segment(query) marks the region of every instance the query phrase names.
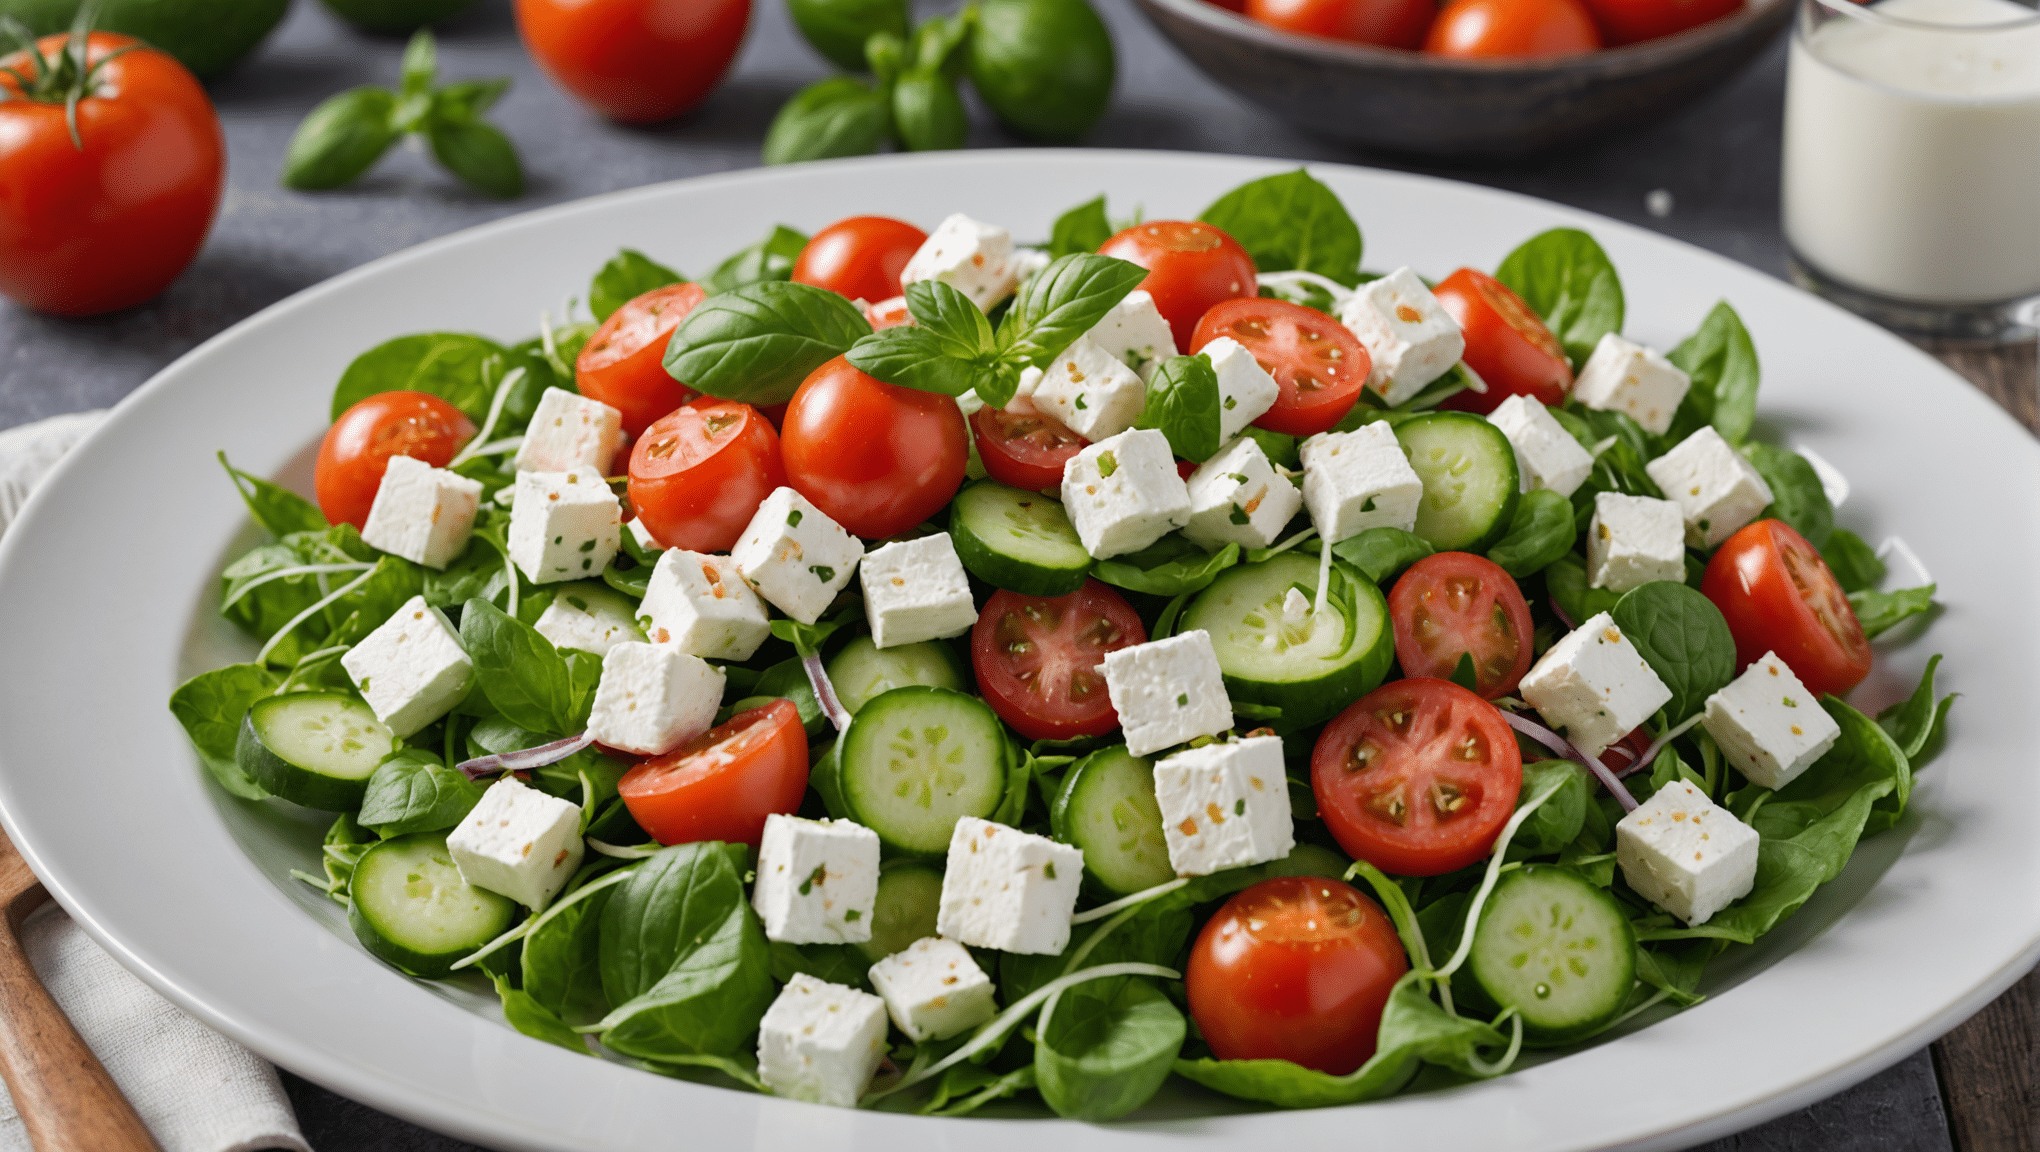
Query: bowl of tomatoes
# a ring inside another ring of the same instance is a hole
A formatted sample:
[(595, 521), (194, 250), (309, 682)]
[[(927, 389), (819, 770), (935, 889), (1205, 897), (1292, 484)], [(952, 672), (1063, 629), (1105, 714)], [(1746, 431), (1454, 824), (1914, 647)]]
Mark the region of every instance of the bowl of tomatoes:
[(1445, 0), (1229, 0), (1239, 11), (1212, 0), (1137, 0), (1148, 19), (1196, 65), (1236, 93), (1313, 135), (1364, 148), (1428, 159), (1508, 161), (1582, 143), (1665, 116), (1727, 81), (1769, 45), (1791, 18), (1788, 0)]

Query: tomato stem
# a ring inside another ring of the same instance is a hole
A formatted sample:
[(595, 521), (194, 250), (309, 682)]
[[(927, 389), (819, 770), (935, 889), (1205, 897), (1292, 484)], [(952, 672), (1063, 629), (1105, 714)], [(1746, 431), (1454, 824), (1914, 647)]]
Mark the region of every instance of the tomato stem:
[(45, 57), (34, 34), (14, 16), (0, 16), (0, 30), (35, 62), (34, 76), (25, 76), (13, 67), (1, 69), (21, 87), (19, 94), (0, 90), (0, 96), (33, 102), (64, 105), (66, 123), (75, 149), (84, 150), (77, 118), (78, 103), (94, 93), (101, 68), (141, 45), (122, 46), (88, 66), (90, 35), (103, 7), (103, 0), (89, 0), (80, 7), (63, 46), (53, 57)]

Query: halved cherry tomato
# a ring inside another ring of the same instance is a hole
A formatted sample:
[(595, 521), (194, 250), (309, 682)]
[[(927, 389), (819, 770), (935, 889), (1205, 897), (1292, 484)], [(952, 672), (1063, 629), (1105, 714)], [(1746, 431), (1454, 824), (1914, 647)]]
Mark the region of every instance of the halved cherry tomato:
[(1388, 599), (1398, 661), (1405, 676), (1449, 679), (1463, 656), (1471, 657), (1477, 694), (1488, 700), (1511, 693), (1528, 670), (1533, 656), (1533, 632), (1529, 608), (1514, 579), (1491, 560), (1465, 552), (1444, 552), (1420, 559), (1397, 580)]
[(1381, 1016), (1396, 981), (1408, 970), (1408, 962), (1390, 917), (1366, 895), (1339, 880), (1312, 877), (1282, 877), (1265, 880), (1235, 895), (1205, 925), (1192, 950), (1184, 978), (1191, 1013), (1214, 1055), (1226, 1060), (1281, 1059), (1336, 1076), (1351, 1073), (1375, 1053)]
[(1433, 0), (1247, 0), (1243, 11), (1248, 17), (1288, 32), (1414, 50), (1421, 45), (1436, 10)]
[(1609, 45), (1627, 44), (1673, 34), (1722, 17), (1743, 7), (1743, 0), (1586, 0), (1586, 5)]
[(914, 322), (903, 295), (894, 297), (873, 303), (867, 302), (864, 308), (865, 317), (875, 330), (911, 324)]
[(1585, 7), (1577, 0), (1452, 0), (1440, 10), (1423, 43), (1424, 52), (1463, 58), (1533, 59), (1582, 54), (1602, 48), (1601, 37)]
[(670, 753), (641, 762), (620, 777), (617, 789), (634, 820), (663, 845), (702, 841), (719, 841), (759, 846), (767, 816), (797, 812), (805, 796), (809, 771), (807, 739), (797, 708), (788, 700), (780, 699), (740, 713)]
[(1515, 292), (1483, 272), (1462, 267), (1433, 290), (1442, 307), (1460, 324), (1467, 344), (1462, 359), (1484, 380), (1486, 392), (1463, 391), (1447, 399), (1445, 407), (1485, 414), (1491, 412), (1511, 395), (1525, 395), (1553, 407), (1564, 404), (1574, 376), (1560, 343), (1534, 311)]
[(1357, 400), (1372, 367), (1369, 353), (1349, 329), (1328, 315), (1311, 308), (1276, 299), (1253, 297), (1222, 301), (1207, 311), (1197, 324), (1188, 348), (1194, 354), (1219, 337), (1230, 337), (1248, 349), (1260, 365), (1274, 377), (1281, 391), (1274, 406), (1253, 422), (1257, 426), (1300, 437), (1327, 431), (1349, 412)]
[(873, 539), (896, 535), (917, 526), (947, 505), (962, 484), (968, 459), (969, 431), (954, 398), (884, 383), (853, 367), (840, 355), (809, 374), (790, 401), (782, 427), (782, 448), (789, 484), (853, 535)]
[(1725, 616), (1736, 645), (1739, 668), (1747, 666), (1772, 651), (1816, 694), (1845, 694), (1867, 677), (1874, 656), (1860, 623), (1839, 584), (1815, 547), (1783, 521), (1768, 519), (1749, 524), (1723, 542), (1707, 566), (1700, 589)]
[(660, 545), (702, 552), (721, 552), (731, 549), (767, 495), (786, 482), (780, 442), (764, 415), (749, 405), (724, 400), (683, 405), (655, 423), (637, 441), (630, 456), (628, 493), (636, 514)]
[(1511, 730), (1494, 705), (1447, 680), (1416, 678), (1392, 682), (1361, 698), (1333, 719), (1322, 732), (1312, 753), (1312, 783), (1322, 819), (1348, 854), (1399, 876), (1428, 876), (1454, 871), (1485, 857), (1516, 805), (1522, 776), (1520, 752)]
[(796, 258), (791, 280), (835, 291), (852, 300), (881, 301), (901, 296), (900, 272), (927, 238), (927, 234), (912, 224), (886, 217), (862, 216), (843, 219), (817, 232)]
[(315, 493), (322, 512), (331, 524), (348, 523), (362, 529), (391, 456), (410, 456), (436, 467), (444, 467), (477, 432), (475, 424), (458, 408), (434, 394), (410, 391), (393, 391), (371, 395), (352, 405), (335, 421), (322, 440), (315, 468)]
[(1189, 347), (1199, 319), (1215, 304), (1233, 298), (1255, 296), (1259, 289), (1254, 261), (1236, 241), (1221, 230), (1203, 222), (1149, 221), (1125, 230), (1110, 238), (1099, 250), (1100, 254), (1129, 261), (1150, 271), (1139, 287), (1152, 295), (1158, 312), (1169, 322), (1178, 348)]
[(670, 377), (662, 364), (672, 331), (706, 297), (705, 289), (692, 282), (664, 286), (638, 296), (617, 309), (588, 340), (574, 365), (579, 392), (619, 410), (625, 431), (634, 438), (659, 419), (699, 394)]
[(1140, 618), (1122, 597), (1096, 579), (1088, 579), (1078, 591), (1054, 598), (1030, 597), (1001, 589), (988, 600), (972, 632), (972, 663), (980, 691), (1000, 717), (1029, 739), (1058, 739), (1102, 735), (1119, 724), (1100, 669), (1106, 653), (1147, 641)]
[(969, 418), (981, 459), (990, 478), (1012, 487), (1035, 491), (1059, 489), (1065, 462), (1079, 453), (1088, 442), (1084, 438), (1026, 404), (1024, 413), (984, 406)]

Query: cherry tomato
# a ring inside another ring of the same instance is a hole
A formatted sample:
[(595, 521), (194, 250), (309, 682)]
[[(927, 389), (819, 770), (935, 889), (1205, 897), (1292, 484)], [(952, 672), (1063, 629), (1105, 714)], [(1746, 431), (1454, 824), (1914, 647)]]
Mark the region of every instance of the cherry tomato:
[(702, 552), (722, 552), (731, 549), (765, 498), (786, 482), (779, 439), (762, 413), (750, 406), (726, 400), (683, 405), (655, 423), (637, 441), (630, 456), (628, 492), (634, 511), (660, 545)]
[(1245, 12), (1245, 0), (1206, 0), (1206, 2), (1218, 7), (1235, 12)]
[(1198, 322), (1188, 347), (1192, 354), (1219, 337), (1229, 337), (1242, 344), (1275, 379), (1281, 391), (1273, 407), (1253, 422), (1258, 426), (1303, 438), (1330, 429), (1353, 408), (1370, 373), (1371, 359), (1363, 344), (1342, 324), (1318, 310), (1276, 299), (1250, 297), (1223, 301), (1210, 309)]
[(738, 714), (672, 752), (640, 762), (621, 777), (617, 790), (635, 821), (663, 845), (702, 841), (759, 844), (767, 816), (797, 812), (804, 798), (809, 774), (808, 745), (798, 710), (789, 700), (779, 699)]
[(625, 123), (651, 123), (669, 119), (697, 106), (724, 77), (744, 39), (751, 7), (751, 0), (515, 0), (519, 33), (532, 55), (555, 82), (597, 113)]
[(1064, 465), (1088, 443), (1084, 438), (1027, 404), (1023, 413), (985, 406), (969, 418), (981, 459), (990, 478), (1008, 486), (1034, 491), (1059, 489)]
[(1816, 694), (1845, 694), (1866, 678), (1874, 658), (1868, 640), (1843, 590), (1814, 546), (1782, 520), (1766, 519), (1747, 525), (1723, 542), (1708, 563), (1700, 589), (1725, 616), (1736, 645), (1739, 667), (1746, 667), (1771, 650)]
[(1001, 718), (1029, 739), (1058, 739), (1102, 735), (1119, 725), (1100, 669), (1105, 653), (1147, 641), (1140, 618), (1123, 598), (1096, 579), (1088, 579), (1078, 591), (1054, 598), (1032, 597), (1001, 589), (988, 600), (972, 632), (972, 664), (981, 693)]
[(1235, 895), (1205, 924), (1192, 950), (1185, 974), (1189, 1007), (1201, 1033), (1220, 1060), (1281, 1059), (1336, 1076), (1351, 1073), (1375, 1053), (1381, 1016), (1396, 981), (1408, 970), (1408, 962), (1390, 917), (1366, 895), (1337, 879), (1292, 876), (1267, 879)]
[(1725, 16), (1743, 7), (1742, 0), (1584, 0), (1608, 45), (1627, 44), (1673, 34)]
[(618, 409), (626, 433), (635, 438), (656, 421), (697, 395), (666, 372), (663, 361), (671, 333), (707, 295), (701, 285), (692, 282), (664, 286), (640, 295), (617, 309), (592, 335), (577, 357), (575, 368), (577, 387), (582, 394)]
[(865, 315), (875, 330), (913, 324), (913, 318), (906, 304), (904, 296), (896, 296), (876, 303), (867, 303), (864, 308)]
[[(66, 316), (86, 316), (128, 307), (156, 296), (193, 260), (206, 238), (220, 203), (226, 152), (219, 121), (203, 88), (175, 58), (126, 36), (95, 32), (87, 40), (86, 59), (91, 81), (76, 104), (77, 143), (66, 120), (66, 93), (27, 51), (0, 57), (0, 292), (31, 309)], [(66, 36), (48, 36), (36, 42), (43, 59), (56, 60), (65, 50)]]
[(1419, 678), (1391, 682), (1361, 698), (1333, 719), (1322, 732), (1312, 753), (1312, 781), (1321, 816), (1347, 854), (1398, 876), (1429, 876), (1454, 871), (1484, 858), (1515, 807), (1521, 784), (1521, 757), (1511, 729), (1494, 705), (1446, 680)]
[(1449, 679), (1463, 656), (1471, 656), (1478, 695), (1489, 700), (1513, 692), (1533, 658), (1533, 633), (1529, 608), (1514, 579), (1489, 559), (1463, 552), (1444, 552), (1420, 559), (1397, 580), (1388, 598), (1398, 661), (1405, 676)]
[(1486, 392), (1463, 391), (1449, 398), (1444, 406), (1487, 415), (1511, 395), (1526, 395), (1552, 407), (1563, 405), (1573, 381), (1573, 373), (1560, 343), (1534, 311), (1506, 285), (1475, 269), (1461, 267), (1433, 290), (1442, 307), (1460, 324), (1466, 343), (1463, 359), (1486, 383)]
[(1153, 297), (1157, 310), (1170, 324), (1177, 347), (1188, 347), (1199, 319), (1217, 303), (1230, 299), (1258, 295), (1257, 271), (1251, 258), (1239, 244), (1221, 230), (1202, 222), (1148, 221), (1116, 234), (1099, 249), (1100, 254), (1126, 260), (1150, 270), (1140, 286)]
[(912, 224), (886, 217), (864, 216), (843, 219), (817, 232), (796, 258), (791, 280), (835, 291), (850, 299), (876, 302), (901, 297), (904, 290), (899, 279), (900, 272), (927, 238), (927, 234)]
[(791, 485), (852, 534), (872, 540), (900, 534), (922, 523), (946, 506), (962, 484), (968, 459), (969, 431), (955, 400), (947, 396), (883, 383), (849, 365), (840, 355), (809, 374), (790, 401), (781, 434), (786, 471)]
[(1247, 0), (1243, 12), (1251, 18), (1288, 32), (1414, 50), (1422, 44), (1437, 6), (1430, 0)]
[(461, 410), (438, 396), (422, 392), (394, 391), (372, 395), (352, 405), (335, 421), (322, 440), (315, 467), (315, 494), (323, 514), (331, 524), (347, 523), (363, 528), (391, 456), (409, 456), (441, 468), (450, 462), (464, 444), (476, 434), (477, 427)]
[(1423, 43), (1424, 52), (1462, 58), (1495, 58), (1524, 59), (1558, 57), (1596, 51), (1602, 47), (1601, 37), (1585, 7), (1577, 0), (1451, 0), (1440, 10)]

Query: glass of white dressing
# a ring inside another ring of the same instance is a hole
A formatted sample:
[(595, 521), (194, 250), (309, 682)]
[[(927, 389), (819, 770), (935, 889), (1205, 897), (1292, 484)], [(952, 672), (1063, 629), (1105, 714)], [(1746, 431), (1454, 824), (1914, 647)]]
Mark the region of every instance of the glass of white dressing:
[(1783, 224), (1798, 282), (1880, 323), (1914, 335), (2008, 339), (2027, 336), (2040, 294), (2040, 11), (2016, 0), (1802, 0), (1789, 54), (1783, 157)]

